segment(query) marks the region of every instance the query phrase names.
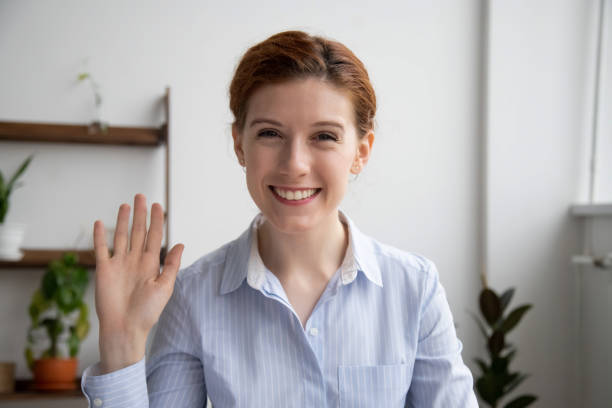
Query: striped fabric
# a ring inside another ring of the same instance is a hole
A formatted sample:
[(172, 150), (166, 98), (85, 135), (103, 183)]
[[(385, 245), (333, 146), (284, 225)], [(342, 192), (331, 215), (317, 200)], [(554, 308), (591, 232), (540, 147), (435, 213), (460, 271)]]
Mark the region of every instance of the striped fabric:
[(180, 270), (172, 297), (161, 315), (148, 357), (132, 365), (108, 374), (97, 375), (98, 363), (88, 367), (82, 375), (82, 389), (92, 407), (204, 407), (208, 396), (215, 407), (477, 407), (472, 375), (461, 358), (462, 342), (457, 338), (450, 309), (434, 263), (426, 258), (382, 244), (361, 233), (347, 215), (339, 211), (340, 219), (349, 226), (349, 246), (343, 263), (327, 285), (304, 328), (275, 275), (265, 268), (257, 250), (256, 229), (264, 219), (260, 213), (240, 237)]

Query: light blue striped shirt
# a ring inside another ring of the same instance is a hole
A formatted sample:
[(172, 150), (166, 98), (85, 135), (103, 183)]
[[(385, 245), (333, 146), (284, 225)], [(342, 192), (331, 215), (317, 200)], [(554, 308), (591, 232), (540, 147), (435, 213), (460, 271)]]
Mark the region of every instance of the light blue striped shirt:
[(361, 233), (347, 215), (339, 210), (340, 219), (349, 226), (349, 243), (343, 263), (331, 279), (303, 328), (277, 277), (264, 266), (258, 252), (256, 229), (264, 218), (260, 213), (240, 237), (207, 255), (180, 271), (172, 296), (160, 317), (148, 356), (134, 364), (114, 372), (98, 375), (98, 363), (88, 367), (82, 375), (82, 388), (92, 407), (205, 407), (207, 395), (215, 408), (234, 407), (477, 407), (472, 375), (461, 356), (462, 342), (457, 338), (449, 305), (434, 264), (424, 257), (385, 245)]

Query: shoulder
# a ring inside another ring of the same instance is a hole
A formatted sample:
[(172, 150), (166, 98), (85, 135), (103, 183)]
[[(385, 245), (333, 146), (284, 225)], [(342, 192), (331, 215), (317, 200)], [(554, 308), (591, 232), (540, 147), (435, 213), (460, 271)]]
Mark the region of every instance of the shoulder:
[(438, 279), (438, 272), (434, 261), (422, 254), (412, 251), (402, 249), (362, 234), (362, 239), (369, 243), (363, 247), (368, 248), (368, 254), (364, 255), (369, 258), (370, 265), (374, 264), (379, 269), (381, 278), (385, 291), (398, 291), (403, 294), (420, 298), (427, 292), (429, 287)]
[(370, 238), (372, 244), (373, 252), (380, 262), (385, 263), (392, 264), (401, 268), (408, 272), (419, 274), (427, 274), (434, 264), (432, 260), (421, 254), (416, 252), (401, 249), (396, 247), (379, 241), (373, 238)]

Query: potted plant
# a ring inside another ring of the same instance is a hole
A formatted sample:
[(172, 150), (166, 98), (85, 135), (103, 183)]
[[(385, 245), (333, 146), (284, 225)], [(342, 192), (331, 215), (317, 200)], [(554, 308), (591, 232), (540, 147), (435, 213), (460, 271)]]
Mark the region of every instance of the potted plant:
[(88, 130), (90, 134), (100, 133), (100, 132), (104, 134), (108, 133), (108, 123), (102, 121), (101, 116), (102, 97), (99, 84), (95, 81), (92, 75), (88, 72), (82, 72), (77, 77), (80, 82), (88, 81), (94, 96), (95, 112), (95, 117), (94, 121), (90, 124)]
[[(40, 390), (73, 389), (77, 387), (75, 380), (78, 360), (77, 356), (80, 344), (88, 333), (90, 325), (88, 318), (88, 306), (82, 299), (89, 282), (88, 270), (78, 264), (78, 256), (74, 253), (70, 252), (64, 254), (61, 260), (51, 261), (42, 279), (41, 287), (34, 292), (29, 309), (31, 325), (28, 331), (25, 355), (28, 366), (34, 375), (35, 388)], [(38, 350), (40, 355), (36, 356)]]
[(20, 249), (25, 233), (25, 224), (12, 222), (12, 223), (5, 222), (9, 207), (9, 201), (12, 191), (23, 184), (17, 182), (18, 178), (25, 172), (33, 157), (31, 154), (20, 166), (7, 183), (1, 171), (0, 172), (0, 259), (12, 261), (19, 260), (24, 256)]
[[(513, 296), (515, 288), (507, 289), (500, 297), (495, 291), (485, 286), (479, 297), (480, 310), (485, 322), (473, 315), (487, 343), (489, 361), (487, 362), (479, 358), (474, 359), (481, 371), (481, 375), (476, 379), (475, 387), (481, 399), (494, 408), (498, 407), (501, 399), (511, 392), (529, 376), (518, 372), (511, 372), (509, 366), (517, 350), (512, 344), (506, 341), (506, 335), (515, 328), (523, 316), (533, 305), (526, 304), (516, 308), (504, 316), (506, 310)], [(522, 395), (505, 404), (503, 408), (519, 408), (526, 407), (538, 399), (535, 395)]]

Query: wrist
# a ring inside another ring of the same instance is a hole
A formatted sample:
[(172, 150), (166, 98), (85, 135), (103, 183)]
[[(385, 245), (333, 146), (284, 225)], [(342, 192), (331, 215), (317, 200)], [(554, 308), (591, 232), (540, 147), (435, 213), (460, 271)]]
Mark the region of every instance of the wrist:
[(100, 368), (101, 374), (104, 374), (121, 369), (136, 363), (142, 359), (145, 355), (146, 343), (146, 336), (139, 334), (131, 334), (125, 333), (113, 334), (100, 332), (99, 340), (100, 360)]

